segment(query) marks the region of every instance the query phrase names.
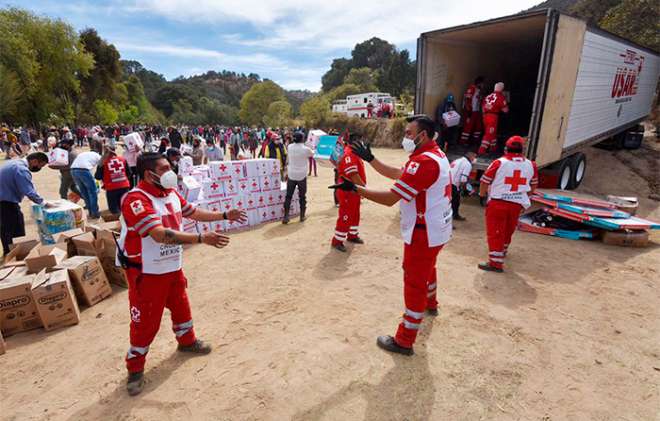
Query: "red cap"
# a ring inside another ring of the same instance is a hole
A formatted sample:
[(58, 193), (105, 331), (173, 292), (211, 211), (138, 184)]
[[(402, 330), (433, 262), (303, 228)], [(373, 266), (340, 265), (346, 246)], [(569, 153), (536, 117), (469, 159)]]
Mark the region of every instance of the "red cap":
[(507, 140), (505, 146), (508, 148), (512, 148), (510, 147), (517, 148), (523, 148), (525, 141), (525, 139), (520, 136), (515, 135), (511, 137)]

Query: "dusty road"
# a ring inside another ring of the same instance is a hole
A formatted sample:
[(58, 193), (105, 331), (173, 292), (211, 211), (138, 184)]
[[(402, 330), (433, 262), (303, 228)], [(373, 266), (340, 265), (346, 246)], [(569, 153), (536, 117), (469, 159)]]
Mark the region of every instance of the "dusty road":
[[(329, 250), (336, 214), (328, 189), (332, 172), (323, 167), (318, 178), (310, 179), (310, 219), (303, 224), (269, 224), (253, 231), (233, 234), (231, 246), (221, 251), (199, 245), (187, 250), (184, 257), (196, 332), (216, 347), (208, 357), (187, 358), (176, 353), (167, 313), (149, 354), (145, 392), (135, 399), (126, 396), (124, 358), (128, 343), (127, 291), (115, 288), (115, 296), (83, 311), (81, 324), (49, 333), (39, 330), (8, 337), (8, 353), (0, 358), (0, 418), (4, 420), (588, 420), (660, 420), (660, 233), (654, 233), (652, 246), (642, 249), (611, 247), (598, 242), (578, 242), (518, 232), (514, 238), (506, 275), (479, 272), (475, 266), (486, 256), (482, 210), (474, 200), (463, 206), (467, 222), (458, 222), (454, 238), (442, 252), (438, 261), (440, 316), (425, 319), (414, 357), (391, 356), (375, 347), (376, 335), (393, 334), (402, 311), (402, 250), (396, 209), (363, 203), (361, 230), (367, 245), (352, 247), (347, 255)], [(659, 202), (648, 200), (649, 181), (658, 167), (657, 147), (653, 148), (655, 159), (640, 160), (633, 172), (621, 157), (596, 149), (589, 151), (589, 171), (581, 191), (640, 196), (642, 203), (640, 214), (660, 220)], [(57, 198), (58, 174), (45, 169), (34, 177), (46, 198)], [(391, 163), (403, 163), (404, 151), (377, 150), (376, 155)], [(390, 184), (372, 171), (368, 174), (370, 186), (384, 188)]]

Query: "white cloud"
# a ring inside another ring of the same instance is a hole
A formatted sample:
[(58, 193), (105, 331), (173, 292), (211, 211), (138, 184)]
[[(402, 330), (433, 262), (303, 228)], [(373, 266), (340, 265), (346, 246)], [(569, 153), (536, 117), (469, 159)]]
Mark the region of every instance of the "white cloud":
[(372, 2), (349, 0), (322, 1), (316, 0), (221, 0), (195, 0), (195, 7), (190, 7), (190, 2), (182, 0), (136, 0), (136, 7), (143, 12), (159, 14), (169, 18), (189, 22), (201, 22), (222, 24), (226, 22), (243, 22), (251, 24), (260, 35), (257, 39), (250, 39), (233, 34), (224, 37), (224, 41), (257, 48), (295, 48), (303, 51), (312, 50), (346, 49), (373, 36), (377, 36), (396, 44), (414, 41), (421, 32), (516, 13), (535, 4), (539, 0), (505, 0), (495, 1), (473, 0), (419, 0), (413, 4), (390, 0)]

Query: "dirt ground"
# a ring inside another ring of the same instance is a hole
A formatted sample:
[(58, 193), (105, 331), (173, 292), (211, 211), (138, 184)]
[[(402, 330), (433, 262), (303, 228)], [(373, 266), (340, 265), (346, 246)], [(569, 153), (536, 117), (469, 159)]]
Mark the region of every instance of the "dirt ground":
[[(145, 392), (136, 398), (126, 396), (124, 358), (127, 349), (129, 316), (126, 290), (116, 289), (112, 297), (82, 312), (81, 324), (48, 333), (40, 329), (7, 338), (8, 353), (0, 357), (0, 418), (4, 420), (602, 420), (660, 420), (660, 232), (653, 233), (651, 246), (641, 249), (608, 246), (598, 242), (574, 241), (520, 232), (515, 234), (506, 274), (483, 273), (475, 266), (486, 257), (483, 210), (475, 200), (467, 200), (462, 210), (468, 221), (457, 223), (454, 237), (438, 259), (440, 316), (425, 319), (414, 357), (391, 355), (376, 348), (376, 335), (393, 334), (403, 309), (401, 260), (402, 250), (397, 210), (363, 202), (361, 232), (366, 244), (349, 248), (347, 255), (329, 250), (336, 214), (327, 186), (331, 184), (332, 170), (321, 167), (319, 177), (309, 179), (309, 219), (304, 223), (270, 224), (248, 232), (232, 234), (232, 244), (223, 251), (196, 245), (184, 253), (196, 332), (216, 347), (210, 356), (191, 358), (177, 354), (167, 311), (148, 357)], [(659, 144), (635, 153), (589, 150), (589, 169), (581, 191), (599, 194), (637, 195), (641, 201), (640, 215), (660, 220), (660, 202), (649, 200), (651, 179), (657, 177)], [(45, 198), (57, 199), (58, 173), (45, 169), (34, 177)], [(403, 150), (375, 150), (376, 155), (393, 165), (405, 162)], [(369, 170), (369, 186), (385, 189), (390, 183)]]

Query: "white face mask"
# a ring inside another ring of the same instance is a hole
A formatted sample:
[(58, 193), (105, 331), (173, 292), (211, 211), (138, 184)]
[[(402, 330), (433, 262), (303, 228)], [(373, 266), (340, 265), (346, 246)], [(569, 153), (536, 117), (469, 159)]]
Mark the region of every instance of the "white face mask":
[[(178, 178), (176, 172), (170, 170), (160, 175), (159, 180), (159, 187), (166, 189), (173, 189), (177, 187)], [(158, 178), (158, 175), (154, 172), (151, 173)]]
[(410, 154), (411, 153), (415, 151), (417, 144), (416, 146), (415, 140), (417, 139), (417, 135), (415, 138), (404, 137), (401, 143), (402, 146), (405, 151)]

